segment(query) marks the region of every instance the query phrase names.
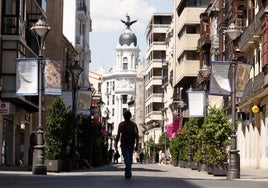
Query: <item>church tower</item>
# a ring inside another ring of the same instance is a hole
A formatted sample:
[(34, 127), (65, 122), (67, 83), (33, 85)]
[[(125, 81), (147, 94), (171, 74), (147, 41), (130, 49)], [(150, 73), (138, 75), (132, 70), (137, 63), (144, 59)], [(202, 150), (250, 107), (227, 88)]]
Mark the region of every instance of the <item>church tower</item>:
[[(128, 101), (135, 99), (135, 89), (136, 75), (137, 73), (136, 68), (138, 63), (139, 57), (139, 48), (137, 44), (137, 40), (136, 36), (131, 29), (130, 26), (138, 20), (131, 21), (129, 16), (126, 14), (126, 20), (121, 20), (122, 23), (124, 23), (125, 27), (120, 36), (116, 49), (116, 63), (114, 67), (108, 71), (103, 74), (102, 93), (102, 99), (105, 103), (105, 104), (102, 110), (102, 116), (105, 121), (106, 125), (106, 129), (108, 133), (108, 141), (109, 147), (113, 145), (113, 141), (116, 135), (117, 131), (118, 125), (123, 119), (123, 114), (125, 110), (129, 110)], [(132, 112), (132, 113), (134, 117), (134, 113)]]

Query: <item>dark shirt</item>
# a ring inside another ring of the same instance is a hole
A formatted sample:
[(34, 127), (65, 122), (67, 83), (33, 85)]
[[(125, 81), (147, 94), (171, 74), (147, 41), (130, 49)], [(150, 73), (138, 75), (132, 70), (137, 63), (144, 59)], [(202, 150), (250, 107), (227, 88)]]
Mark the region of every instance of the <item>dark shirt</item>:
[[(134, 146), (136, 137), (137, 137), (138, 133), (138, 128), (136, 124), (137, 123), (135, 123), (131, 121), (124, 121), (120, 123), (118, 128), (118, 132), (121, 133), (121, 147), (128, 146)], [(124, 126), (127, 124), (133, 126), (134, 126), (134, 132), (133, 134), (135, 135), (135, 139), (133, 140), (128, 139), (130, 138), (124, 138), (124, 136), (122, 136), (124, 130)]]

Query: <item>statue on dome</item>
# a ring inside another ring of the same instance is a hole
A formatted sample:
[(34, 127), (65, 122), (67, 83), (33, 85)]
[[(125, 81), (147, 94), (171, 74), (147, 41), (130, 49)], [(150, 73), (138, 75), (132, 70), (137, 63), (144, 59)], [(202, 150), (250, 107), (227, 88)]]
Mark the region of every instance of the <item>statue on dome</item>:
[(126, 21), (122, 20), (120, 21), (123, 22), (125, 24), (127, 29), (130, 29), (130, 26), (136, 22), (138, 21), (136, 20), (130, 21), (130, 17), (127, 13), (126, 16), (127, 20)]

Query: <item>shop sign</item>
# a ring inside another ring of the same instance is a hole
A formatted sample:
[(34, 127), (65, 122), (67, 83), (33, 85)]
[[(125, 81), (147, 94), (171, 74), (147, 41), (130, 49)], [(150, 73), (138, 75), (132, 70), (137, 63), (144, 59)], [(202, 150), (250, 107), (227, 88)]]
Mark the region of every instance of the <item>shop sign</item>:
[(5, 114), (9, 114), (10, 112), (10, 104), (9, 103), (1, 102), (0, 105), (0, 114), (4, 115)]

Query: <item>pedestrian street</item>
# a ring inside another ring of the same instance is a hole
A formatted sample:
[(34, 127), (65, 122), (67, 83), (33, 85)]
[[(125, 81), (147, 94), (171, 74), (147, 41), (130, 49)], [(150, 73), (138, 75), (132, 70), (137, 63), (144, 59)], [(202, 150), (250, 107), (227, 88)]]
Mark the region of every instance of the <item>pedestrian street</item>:
[[(198, 172), (197, 170), (193, 170), (186, 168), (175, 167), (171, 165), (159, 164), (133, 164), (133, 176), (129, 180), (124, 178), (124, 164), (111, 164), (105, 166), (82, 170), (55, 173), (50, 172), (46, 175), (34, 175), (29, 171), (5, 171), (0, 169), (0, 187), (18, 187), (22, 188), (41, 187), (66, 187), (64, 188), (73, 187), (94, 187), (99, 188), (110, 187), (123, 188), (127, 187), (134, 188), (147, 188), (151, 187), (158, 188), (171, 188), (175, 187), (188, 188), (238, 188), (240, 187), (247, 188), (253, 187), (258, 188), (266, 188), (268, 184), (268, 173), (263, 172), (262, 177), (258, 177), (254, 171), (252, 174), (241, 174), (241, 179), (231, 180), (227, 180), (226, 177), (216, 177), (212, 175), (208, 175), (205, 171)], [(256, 176), (254, 178), (253, 176), (254, 172)]]

